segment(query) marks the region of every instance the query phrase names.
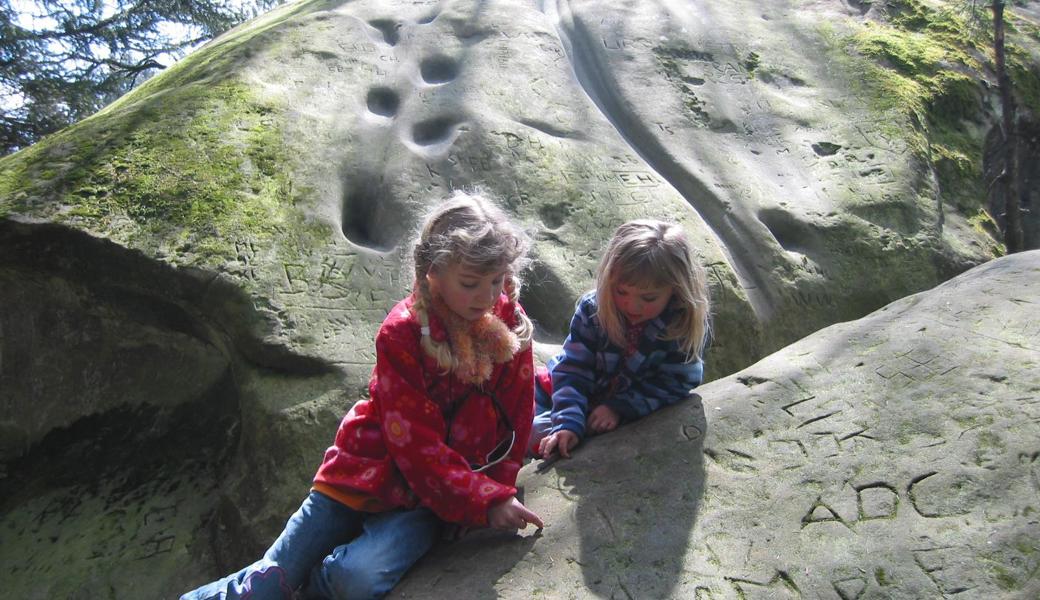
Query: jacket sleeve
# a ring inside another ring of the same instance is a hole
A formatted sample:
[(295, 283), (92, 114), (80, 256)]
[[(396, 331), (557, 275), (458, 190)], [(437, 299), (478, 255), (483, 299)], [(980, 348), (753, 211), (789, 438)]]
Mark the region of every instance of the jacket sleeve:
[(553, 388), (551, 420), (552, 425), (551, 434), (563, 430), (570, 430), (580, 437), (584, 437), (589, 398), (595, 388), (595, 378), (596, 358), (595, 354), (597, 326), (592, 322), (596, 309), (592, 296), (585, 296), (579, 303), (571, 322), (569, 334), (563, 345), (563, 352), (551, 368)]
[(703, 362), (699, 360), (691, 363), (684, 362), (684, 357), (681, 352), (671, 351), (664, 362), (631, 382), (630, 386), (604, 403), (626, 420), (634, 420), (645, 416), (665, 406), (674, 404), (688, 397), (693, 389), (701, 383), (703, 378)]
[(440, 409), (426, 393), (422, 368), (418, 358), (421, 354), (418, 342), (403, 326), (381, 330), (376, 340), (376, 385), (382, 431), (388, 451), (405, 480), (424, 506), (428, 507), (444, 521), (471, 526), (487, 526), (487, 508), (516, 494), (515, 487), (498, 482), (482, 473), (473, 472), (464, 458), (446, 444), (446, 424)]
[(517, 353), (509, 366), (509, 378), (496, 392), (507, 411), (516, 433), (514, 444), (507, 459), (493, 466), (486, 471), (488, 476), (504, 485), (515, 486), (517, 475), (523, 464), (533, 419), (534, 407), (534, 386), (533, 353), (530, 345), (526, 350)]

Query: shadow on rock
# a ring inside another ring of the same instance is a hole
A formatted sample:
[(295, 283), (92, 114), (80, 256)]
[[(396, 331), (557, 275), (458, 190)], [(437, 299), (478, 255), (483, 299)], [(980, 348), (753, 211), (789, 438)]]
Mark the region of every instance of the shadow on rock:
[[(203, 578), (225, 554), (235, 564), (262, 551), (268, 531), (256, 523), (268, 513), (289, 514), (280, 506), (284, 488), (304, 489), (297, 474), (311, 472), (324, 440), (308, 445), (321, 418), (333, 423), (313, 400), (305, 411), (294, 408), (301, 399), (329, 398), (327, 405), (337, 405), (340, 376), (323, 360), (300, 355), (251, 333), (263, 327), (263, 316), (242, 307), (252, 305), (248, 296), (211, 273), (171, 267), (108, 241), (58, 226), (0, 219), (0, 308), (0, 367), (0, 529), (6, 533), (0, 559), (10, 573), (5, 588), (18, 598), (166, 598), (188, 582)], [(265, 481), (264, 494), (233, 494), (233, 484), (251, 475)], [(227, 506), (250, 537), (210, 534), (227, 523)]]
[(517, 564), (527, 556), (541, 537), (541, 533), (515, 535), (507, 532), (488, 530), (480, 530), (469, 534), (457, 541), (441, 541), (413, 569), (414, 576), (408, 576), (392, 591), (391, 598), (465, 598), (469, 600), (491, 600), (503, 597), (504, 592), (498, 588)]
[(524, 503), (544, 519), (545, 529), (534, 533), (521, 532), (520, 538), (487, 532), (458, 543), (439, 546), (411, 572), (392, 594), (396, 598), (520, 598), (543, 597), (660, 598), (672, 596), (683, 578), (684, 561), (705, 485), (703, 446), (706, 421), (700, 396), (694, 395), (687, 402), (664, 410), (607, 435), (590, 439), (568, 460), (561, 460), (539, 473), (540, 460), (526, 466), (517, 482), (526, 489)]
[(558, 490), (576, 499), (573, 519), (580, 545), (578, 561), (587, 590), (602, 598), (670, 598), (680, 581), (687, 547), (705, 485), (702, 443), (706, 422), (700, 397), (695, 395), (689, 401), (607, 435), (591, 439), (573, 459), (556, 463)]

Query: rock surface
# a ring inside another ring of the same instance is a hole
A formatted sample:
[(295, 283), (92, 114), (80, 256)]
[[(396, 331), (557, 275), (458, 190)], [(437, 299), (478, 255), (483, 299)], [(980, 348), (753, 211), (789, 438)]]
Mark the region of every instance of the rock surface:
[(992, 261), (930, 291), (895, 302), (857, 321), (831, 326), (729, 377), (702, 386), (692, 400), (588, 442), (571, 460), (560, 461), (542, 474), (531, 463), (520, 474), (527, 502), (548, 524), (540, 534), (489, 534), (439, 546), (396, 588), (395, 598), (651, 598), (724, 599), (775, 598), (907, 599), (956, 597), (1028, 599), (1040, 596), (1040, 276), (1040, 251)]
[[(712, 377), (731, 373), (823, 326), (858, 317), (1000, 254), (982, 215), (982, 141), (994, 123), (989, 87), (968, 76), (986, 69), (957, 43), (936, 2), (894, 1), (890, 13), (843, 1), (645, 3), (392, 0), (312, 0), (283, 7), (221, 37), (93, 117), (0, 162), (0, 512), (5, 526), (4, 555), (20, 597), (97, 597), (111, 587), (131, 597), (170, 597), (170, 590), (234, 568), (256, 557), (298, 503), (341, 415), (363, 394), (373, 359), (372, 339), (380, 319), (409, 286), (408, 238), (427, 207), (456, 187), (483, 184), (535, 238), (534, 263), (522, 301), (537, 322), (539, 342), (556, 345), (612, 229), (629, 218), (652, 217), (680, 221), (695, 240), (712, 282), (716, 336), (708, 363)], [(1027, 81), (1040, 64), (1034, 12), (1028, 9), (1010, 35)], [(893, 60), (910, 52), (912, 68)]]

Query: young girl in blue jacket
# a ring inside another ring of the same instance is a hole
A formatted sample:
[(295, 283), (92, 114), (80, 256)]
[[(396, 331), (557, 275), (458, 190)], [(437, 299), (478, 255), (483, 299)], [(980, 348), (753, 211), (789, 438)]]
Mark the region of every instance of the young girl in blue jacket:
[(651, 220), (636, 220), (618, 227), (597, 270), (596, 289), (583, 296), (578, 302), (562, 352), (536, 373), (535, 414), (528, 451), (546, 459), (557, 453), (566, 458), (585, 436), (613, 431), (619, 424), (631, 421), (686, 398), (703, 379), (703, 352), (709, 329), (709, 294), (704, 270), (695, 259), (690, 243), (679, 225)]

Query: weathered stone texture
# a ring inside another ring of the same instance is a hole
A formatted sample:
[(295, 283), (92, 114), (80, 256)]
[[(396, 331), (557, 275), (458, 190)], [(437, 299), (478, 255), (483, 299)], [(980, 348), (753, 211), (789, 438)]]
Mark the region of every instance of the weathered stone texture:
[[(653, 217), (683, 223), (707, 268), (714, 301), (714, 337), (707, 363), (711, 378), (732, 373), (822, 327), (862, 316), (898, 298), (927, 289), (1001, 253), (982, 211), (985, 182), (972, 152), (996, 121), (988, 105), (992, 89), (962, 74), (984, 71), (952, 51), (930, 66), (969, 89), (961, 96), (920, 86), (899, 105), (879, 82), (894, 74), (890, 61), (867, 53), (866, 34), (942, 43), (926, 25), (897, 23), (905, 14), (940, 15), (915, 0), (900, 14), (834, 0), (659, 3), (435, 0), (313, 0), (286, 5), (217, 39), (93, 117), (0, 161), (0, 489), (4, 537), (2, 557), (20, 597), (98, 597), (110, 587), (129, 597), (172, 598), (172, 589), (236, 568), (259, 553), (300, 499), (340, 417), (364, 392), (374, 358), (372, 338), (385, 312), (410, 289), (409, 240), (424, 211), (455, 188), (481, 184), (536, 240), (522, 301), (536, 322), (540, 354), (562, 341), (575, 299), (592, 285), (592, 271), (612, 230), (627, 219)], [(630, 498), (630, 527), (583, 502), (572, 539), (603, 539), (606, 565), (642, 586), (640, 571), (626, 565), (642, 549), (679, 574), (674, 547), (688, 537), (684, 529), (635, 531), (652, 516)], [(854, 529), (859, 515), (904, 509), (906, 482), (848, 476), (857, 493), (827, 493), (830, 472), (814, 475), (810, 504), (792, 489), (791, 509), (811, 515), (806, 535), (834, 526)], [(847, 428), (761, 450), (751, 440), (715, 448), (707, 471), (758, 473), (756, 481), (801, 468), (783, 461), (874, 443)], [(672, 508), (677, 523), (691, 524), (704, 472), (693, 419), (681, 463), (623, 461), (580, 485), (602, 499), (629, 487), (633, 477), (690, 461), (685, 497), (643, 490)], [(789, 590), (807, 584), (790, 570), (782, 577), (735, 563), (743, 534), (774, 523), (741, 513), (731, 546), (707, 537), (719, 564), (686, 563), (717, 591), (744, 579)], [(1011, 34), (1027, 76), (1040, 60), (1032, 2)], [(907, 350), (911, 363), (875, 366), (897, 382), (938, 368), (929, 355)], [(925, 513), (943, 515), (976, 501), (970, 495), (919, 503)], [(748, 394), (796, 394), (786, 378), (737, 389)], [(844, 364), (825, 385), (852, 390), (861, 370)], [(910, 418), (909, 424), (954, 444), (968, 435)], [(573, 594), (601, 593), (615, 578), (574, 580)], [(620, 433), (616, 438), (633, 461), (654, 448)], [(811, 419), (829, 411), (806, 400), (783, 414)], [(795, 430), (801, 434), (847, 418), (843, 412)], [(746, 417), (780, 429), (775, 411)], [(689, 591), (675, 578), (647, 588)], [(939, 474), (920, 479), (920, 491), (944, 481)], [(933, 123), (936, 105), (957, 108)], [(562, 529), (568, 503), (551, 513)]]
[(520, 474), (527, 502), (548, 524), (541, 533), (498, 534), (439, 546), (395, 592), (396, 598), (687, 598), (723, 600), (753, 598), (918, 599), (965, 595), (982, 598), (1035, 598), (1040, 591), (1040, 324), (1034, 310), (1040, 303), (1040, 251), (995, 260), (927, 292), (900, 300), (859, 320), (826, 328), (735, 374), (701, 387), (694, 399), (590, 441), (570, 460), (561, 460), (541, 474), (532, 463)]

